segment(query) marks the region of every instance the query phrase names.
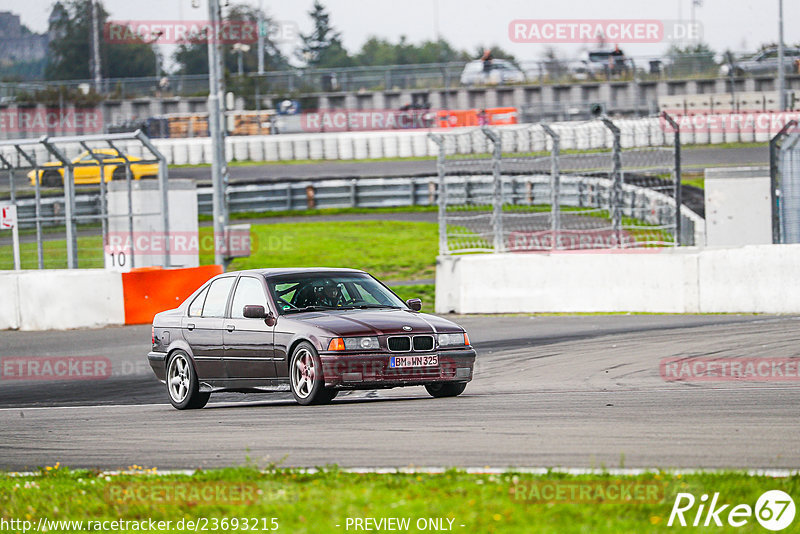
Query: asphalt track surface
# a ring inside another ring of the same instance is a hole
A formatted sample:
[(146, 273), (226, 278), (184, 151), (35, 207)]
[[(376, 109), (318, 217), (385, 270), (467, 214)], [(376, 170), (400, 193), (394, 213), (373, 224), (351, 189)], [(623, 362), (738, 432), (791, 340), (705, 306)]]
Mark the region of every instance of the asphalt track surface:
[(3, 376), (0, 385), (0, 469), (23, 470), (56, 463), (80, 467), (123, 468), (135, 464), (163, 469), (226, 466), (252, 462), (311, 467), (335, 463), (347, 467), (541, 467), (796, 468), (800, 462), (800, 426), (797, 422), (800, 388), (799, 381), (745, 382), (666, 382), (660, 376), (659, 361), (668, 357), (796, 357), (800, 351), (800, 317), (717, 315), (693, 316), (643, 315), (605, 316), (474, 316), (453, 318), (467, 328), (479, 354), (475, 378), (460, 398), (432, 399), (421, 387), (342, 394), (329, 406), (301, 407), (286, 395), (217, 395), (204, 410), (179, 412), (167, 404), (164, 386), (155, 380), (146, 362), (150, 333), (149, 325), (59, 332), (0, 332), (0, 357), (104, 356), (112, 360), (112, 376), (101, 381), (19, 381)]
[[(436, 175), (436, 161), (432, 159), (419, 160), (377, 161), (352, 162), (344, 161), (326, 161), (313, 163), (248, 165), (234, 166), (229, 167), (229, 178), (231, 182), (277, 182), (289, 180), (302, 180), (326, 178), (377, 177), (429, 175)], [(767, 143), (762, 146), (752, 146), (732, 148), (687, 148), (682, 151), (682, 165), (686, 170), (701, 170), (707, 167), (738, 165), (746, 166), (755, 165), (769, 165), (769, 153)], [(211, 181), (210, 167), (183, 168), (170, 169), (170, 176), (174, 178), (189, 178), (199, 181)]]

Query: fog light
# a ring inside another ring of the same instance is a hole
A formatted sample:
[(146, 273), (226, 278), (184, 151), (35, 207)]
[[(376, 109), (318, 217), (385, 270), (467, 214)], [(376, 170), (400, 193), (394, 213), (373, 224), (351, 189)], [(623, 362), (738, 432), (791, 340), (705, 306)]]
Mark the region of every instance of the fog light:
[(460, 367), (456, 369), (456, 377), (459, 378), (466, 378), (470, 377), (471, 373), (471, 369), (469, 367), (463, 368), (465, 367)]

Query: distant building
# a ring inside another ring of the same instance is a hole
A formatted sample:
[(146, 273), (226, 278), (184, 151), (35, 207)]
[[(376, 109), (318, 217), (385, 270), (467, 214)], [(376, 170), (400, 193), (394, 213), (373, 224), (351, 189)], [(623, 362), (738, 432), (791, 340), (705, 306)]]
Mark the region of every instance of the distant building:
[(0, 64), (10, 64), (24, 62), (38, 61), (45, 57), (48, 50), (49, 36), (45, 34), (37, 34), (31, 32), (20, 23), (20, 16), (3, 10), (0, 14)]

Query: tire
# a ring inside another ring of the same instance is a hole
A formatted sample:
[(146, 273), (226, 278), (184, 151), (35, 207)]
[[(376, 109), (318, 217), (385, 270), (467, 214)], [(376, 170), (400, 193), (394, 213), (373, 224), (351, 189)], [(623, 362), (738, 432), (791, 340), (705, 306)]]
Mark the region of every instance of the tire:
[(454, 397), (460, 395), (465, 390), (467, 383), (465, 382), (457, 382), (455, 383), (438, 383), (425, 385), (426, 389), (431, 396), (435, 398)]
[(124, 167), (117, 167), (113, 170), (112, 175), (112, 181), (116, 180), (118, 181), (122, 181), (126, 179), (126, 171)]
[(41, 177), (41, 185), (45, 187), (58, 187), (63, 185), (63, 179), (61, 175), (56, 171), (45, 171)]
[(292, 353), (289, 369), (290, 387), (295, 400), (302, 405), (314, 405), (327, 404), (338, 394), (337, 390), (325, 388), (321, 360), (313, 346), (307, 342), (302, 342), (297, 345)]
[(210, 393), (203, 393), (199, 391), (199, 385), (196, 373), (191, 360), (185, 352), (179, 350), (172, 353), (168, 360), (166, 374), (166, 384), (168, 396), (172, 405), (179, 410), (204, 408), (210, 397)]

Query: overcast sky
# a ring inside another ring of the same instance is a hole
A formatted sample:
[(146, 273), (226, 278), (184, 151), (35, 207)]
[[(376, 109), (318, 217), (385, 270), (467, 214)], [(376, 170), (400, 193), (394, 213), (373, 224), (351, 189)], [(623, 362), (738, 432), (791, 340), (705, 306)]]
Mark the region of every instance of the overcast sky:
[[(508, 35), (508, 23), (515, 19), (654, 19), (669, 21), (690, 18), (692, 0), (664, 0), (656, 2), (637, 0), (559, 0), (554, 2), (537, 0), (322, 0), (332, 16), (332, 23), (342, 34), (345, 46), (352, 52), (358, 49), (369, 36), (375, 35), (396, 41), (403, 34), (412, 42), (435, 38), (437, 27), (440, 35), (457, 47), (472, 50), (479, 44), (496, 44), (510, 51), (520, 60), (537, 59), (542, 57), (545, 45), (512, 43)], [(703, 0), (703, 5), (696, 8), (696, 18), (703, 25), (704, 39), (717, 51), (731, 49), (739, 51), (754, 50), (763, 42), (777, 42), (778, 0)], [(199, 0), (200, 8), (192, 8), (192, 0), (102, 0), (112, 19), (159, 20), (201, 20), (207, 17), (206, 0)], [(253, 5), (262, 5), (274, 19), (297, 23), (303, 32), (310, 28), (309, 12), (314, 0), (246, 0)], [(24, 24), (38, 32), (46, 31), (52, 0), (0, 0), (0, 11), (11, 11), (20, 15)], [(785, 42), (800, 43), (800, 1), (784, 0)], [(624, 51), (630, 55), (657, 55), (665, 51), (669, 43), (624, 45)], [(566, 57), (577, 55), (582, 45), (556, 45), (559, 55)], [(167, 48), (161, 52), (169, 54), (171, 49)]]

